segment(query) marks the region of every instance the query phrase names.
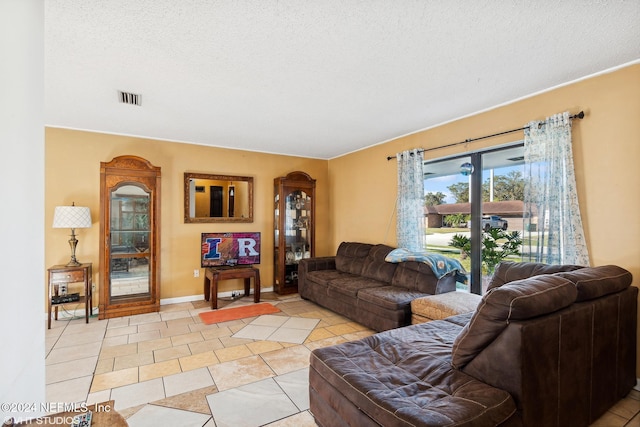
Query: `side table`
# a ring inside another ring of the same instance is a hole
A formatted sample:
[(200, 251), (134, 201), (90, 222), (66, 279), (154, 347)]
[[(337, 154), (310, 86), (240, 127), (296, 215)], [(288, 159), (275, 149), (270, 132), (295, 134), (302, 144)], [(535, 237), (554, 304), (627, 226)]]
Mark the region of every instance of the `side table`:
[(247, 297), (250, 293), (250, 279), (254, 278), (254, 303), (260, 302), (260, 277), (259, 270), (254, 267), (211, 267), (206, 269), (204, 280), (204, 297), (206, 301), (211, 300), (211, 309), (217, 309), (217, 303), (218, 281), (231, 279), (244, 278), (244, 293)]
[(84, 303), (85, 307), (85, 315), (86, 323), (89, 323), (89, 317), (92, 311), (92, 263), (85, 263), (78, 266), (73, 266), (57, 265), (48, 269), (48, 285), (49, 289), (48, 306), (48, 329), (51, 329), (51, 317), (52, 305), (55, 309), (55, 319), (58, 320), (58, 306), (66, 303), (54, 303), (51, 298), (59, 295), (60, 284), (64, 284), (84, 282), (84, 295), (81, 295), (78, 301), (68, 302), (71, 303)]

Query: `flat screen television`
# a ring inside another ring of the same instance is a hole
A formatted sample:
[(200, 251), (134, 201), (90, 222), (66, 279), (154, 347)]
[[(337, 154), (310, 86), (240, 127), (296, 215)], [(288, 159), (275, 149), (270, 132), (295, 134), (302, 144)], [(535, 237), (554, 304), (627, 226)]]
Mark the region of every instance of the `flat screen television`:
[(220, 266), (238, 266), (260, 264), (260, 232), (216, 232), (214, 233), (202, 233), (201, 238), (201, 267), (204, 268)]

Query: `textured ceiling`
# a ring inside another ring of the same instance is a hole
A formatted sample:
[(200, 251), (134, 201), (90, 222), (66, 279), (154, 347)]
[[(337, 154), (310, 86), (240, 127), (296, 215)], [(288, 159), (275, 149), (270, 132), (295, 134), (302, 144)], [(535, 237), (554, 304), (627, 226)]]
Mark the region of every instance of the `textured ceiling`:
[[(640, 59), (640, 0), (545, 0), (541, 1), (507, 0), (388, 0), (384, 1), (328, 0), (108, 0), (45, 0), (45, 122), (49, 126), (79, 129), (241, 149), (328, 159), (473, 113), (583, 77)], [(141, 94), (142, 106), (119, 104), (117, 90)], [(542, 113), (532, 112), (532, 120)]]

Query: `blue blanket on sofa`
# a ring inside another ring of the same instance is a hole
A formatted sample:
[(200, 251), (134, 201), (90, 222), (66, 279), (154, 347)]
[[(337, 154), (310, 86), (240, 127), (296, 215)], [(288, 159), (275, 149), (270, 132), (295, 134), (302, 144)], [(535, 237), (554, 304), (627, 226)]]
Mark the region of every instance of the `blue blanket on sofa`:
[(462, 283), (467, 283), (466, 271), (459, 261), (440, 254), (432, 253), (425, 251), (410, 251), (404, 248), (398, 248), (393, 250), (386, 256), (385, 261), (395, 263), (410, 261), (421, 262), (430, 266), (435, 276), (439, 279), (449, 273), (455, 272), (456, 281)]

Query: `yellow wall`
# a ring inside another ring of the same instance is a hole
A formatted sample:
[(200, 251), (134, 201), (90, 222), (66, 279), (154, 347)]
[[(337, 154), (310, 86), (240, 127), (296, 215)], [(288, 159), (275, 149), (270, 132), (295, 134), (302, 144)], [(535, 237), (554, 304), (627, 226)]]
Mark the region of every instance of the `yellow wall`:
[[(582, 217), (592, 265), (616, 264), (632, 271), (635, 287), (640, 279), (640, 166), (640, 65), (634, 65), (550, 91), (515, 103), (334, 159), (329, 162), (331, 237), (331, 251), (335, 251), (341, 241), (383, 242), (392, 245), (396, 244), (394, 207), (396, 192), (396, 160), (387, 161), (386, 157), (407, 149), (435, 147), (524, 126), (529, 121), (543, 119), (547, 116), (567, 110), (573, 113), (584, 110), (586, 117), (582, 120), (575, 120), (572, 131), (577, 185)], [(431, 158), (441, 157), (522, 139), (522, 132), (510, 135), (446, 149), (424, 153)]]
[[(317, 180), (316, 232), (319, 237), (328, 234), (329, 226), (328, 208), (329, 203), (327, 161), (296, 157), (267, 154), (88, 132), (51, 128), (46, 128), (45, 140), (45, 261), (47, 266), (67, 263), (70, 257), (68, 230), (51, 228), (54, 206), (75, 204), (90, 207), (94, 223), (91, 229), (76, 229), (79, 242), (76, 255), (80, 262), (93, 262), (94, 272), (93, 280), (97, 290), (99, 263), (99, 249), (100, 163), (121, 155), (135, 155), (147, 159), (155, 166), (161, 167), (161, 299), (200, 295), (203, 287), (203, 270), (198, 278), (193, 278), (193, 270), (200, 268), (200, 234), (204, 232), (227, 231), (260, 231), (262, 236), (260, 272), (262, 285), (266, 288), (273, 285), (273, 179), (296, 170), (304, 171)], [(254, 223), (184, 224), (183, 173), (189, 172), (254, 176)], [(328, 253), (329, 240), (318, 238), (316, 250), (320, 253)], [(220, 284), (220, 292), (240, 288), (242, 284), (226, 281)], [(97, 291), (93, 295), (97, 304)]]
[[(395, 233), (396, 160), (387, 161), (387, 156), (416, 147), (429, 148), (522, 127), (529, 121), (543, 119), (547, 116), (567, 110), (573, 113), (583, 110), (587, 116), (582, 120), (574, 120), (572, 132), (577, 185), (582, 217), (592, 265), (617, 264), (630, 270), (636, 278), (640, 278), (640, 222), (637, 218), (640, 211), (640, 175), (637, 170), (640, 152), (640, 65), (635, 65), (557, 89), (477, 115), (404, 137), (329, 161), (331, 237), (331, 251), (342, 241), (383, 242), (392, 245), (396, 244)], [(522, 132), (425, 153), (426, 158), (435, 158), (467, 152), (522, 139)]]

